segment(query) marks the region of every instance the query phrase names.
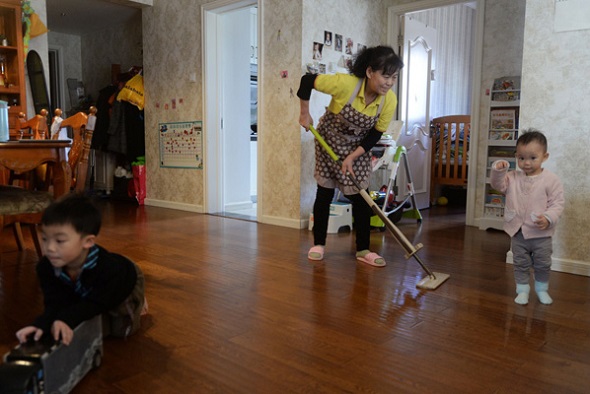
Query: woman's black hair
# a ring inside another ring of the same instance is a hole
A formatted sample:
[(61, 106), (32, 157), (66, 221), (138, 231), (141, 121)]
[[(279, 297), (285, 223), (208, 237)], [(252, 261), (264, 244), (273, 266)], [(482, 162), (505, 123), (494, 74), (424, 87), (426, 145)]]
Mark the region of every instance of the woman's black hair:
[(364, 78), (369, 67), (374, 71), (382, 71), (383, 74), (391, 75), (400, 70), (403, 66), (403, 62), (391, 47), (387, 46), (378, 46), (366, 48), (357, 54), (349, 68), (350, 73), (360, 78)]

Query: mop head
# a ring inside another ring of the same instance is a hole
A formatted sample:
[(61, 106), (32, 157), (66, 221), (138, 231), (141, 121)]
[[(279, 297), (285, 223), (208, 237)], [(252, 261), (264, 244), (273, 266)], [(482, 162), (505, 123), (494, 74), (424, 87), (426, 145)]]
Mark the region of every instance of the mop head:
[(424, 277), (416, 286), (417, 288), (430, 290), (434, 290), (437, 288), (448, 279), (449, 279), (450, 275), (448, 274), (433, 272), (433, 275)]

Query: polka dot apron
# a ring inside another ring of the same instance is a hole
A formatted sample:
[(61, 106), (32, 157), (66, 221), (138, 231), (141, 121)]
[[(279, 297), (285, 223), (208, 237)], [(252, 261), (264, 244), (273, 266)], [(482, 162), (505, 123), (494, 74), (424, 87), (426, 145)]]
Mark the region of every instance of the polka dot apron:
[[(337, 115), (327, 110), (319, 121), (317, 129), (319, 133), (336, 154), (343, 160), (358, 147), (369, 131), (377, 123), (382, 107), (383, 97), (375, 116), (370, 116), (363, 114), (352, 107), (352, 103), (360, 90), (363, 80), (360, 79), (348, 102)], [(315, 154), (316, 160), (314, 176), (319, 185), (326, 188), (337, 188), (346, 195), (358, 194), (360, 192), (353, 183), (341, 170), (341, 166), (332, 159), (316, 140), (315, 143)], [(371, 166), (371, 152), (366, 152), (355, 160), (353, 164), (353, 170), (360, 185), (365, 190), (369, 185), (369, 179), (372, 171)]]

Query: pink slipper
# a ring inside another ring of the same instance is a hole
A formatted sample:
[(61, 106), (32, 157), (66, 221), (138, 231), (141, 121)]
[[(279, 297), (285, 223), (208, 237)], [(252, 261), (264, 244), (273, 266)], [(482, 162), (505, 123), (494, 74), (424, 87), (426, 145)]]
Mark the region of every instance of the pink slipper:
[(309, 260), (318, 261), (323, 260), (324, 252), (324, 247), (320, 245), (316, 245), (312, 247), (311, 247), (308, 253), (308, 258)]
[(378, 267), (382, 267), (386, 266), (386, 264), (385, 260), (381, 256), (376, 253), (372, 252), (369, 252), (363, 255), (362, 252), (357, 252), (356, 256), (357, 260), (372, 266)]

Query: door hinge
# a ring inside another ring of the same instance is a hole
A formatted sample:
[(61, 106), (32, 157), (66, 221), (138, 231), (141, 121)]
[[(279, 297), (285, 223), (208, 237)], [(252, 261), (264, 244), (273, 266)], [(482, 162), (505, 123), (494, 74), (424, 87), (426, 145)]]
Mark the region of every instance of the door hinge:
[(403, 46), (403, 44), (404, 36), (400, 34), (400, 36), (399, 34), (397, 38), (398, 40), (398, 46)]

